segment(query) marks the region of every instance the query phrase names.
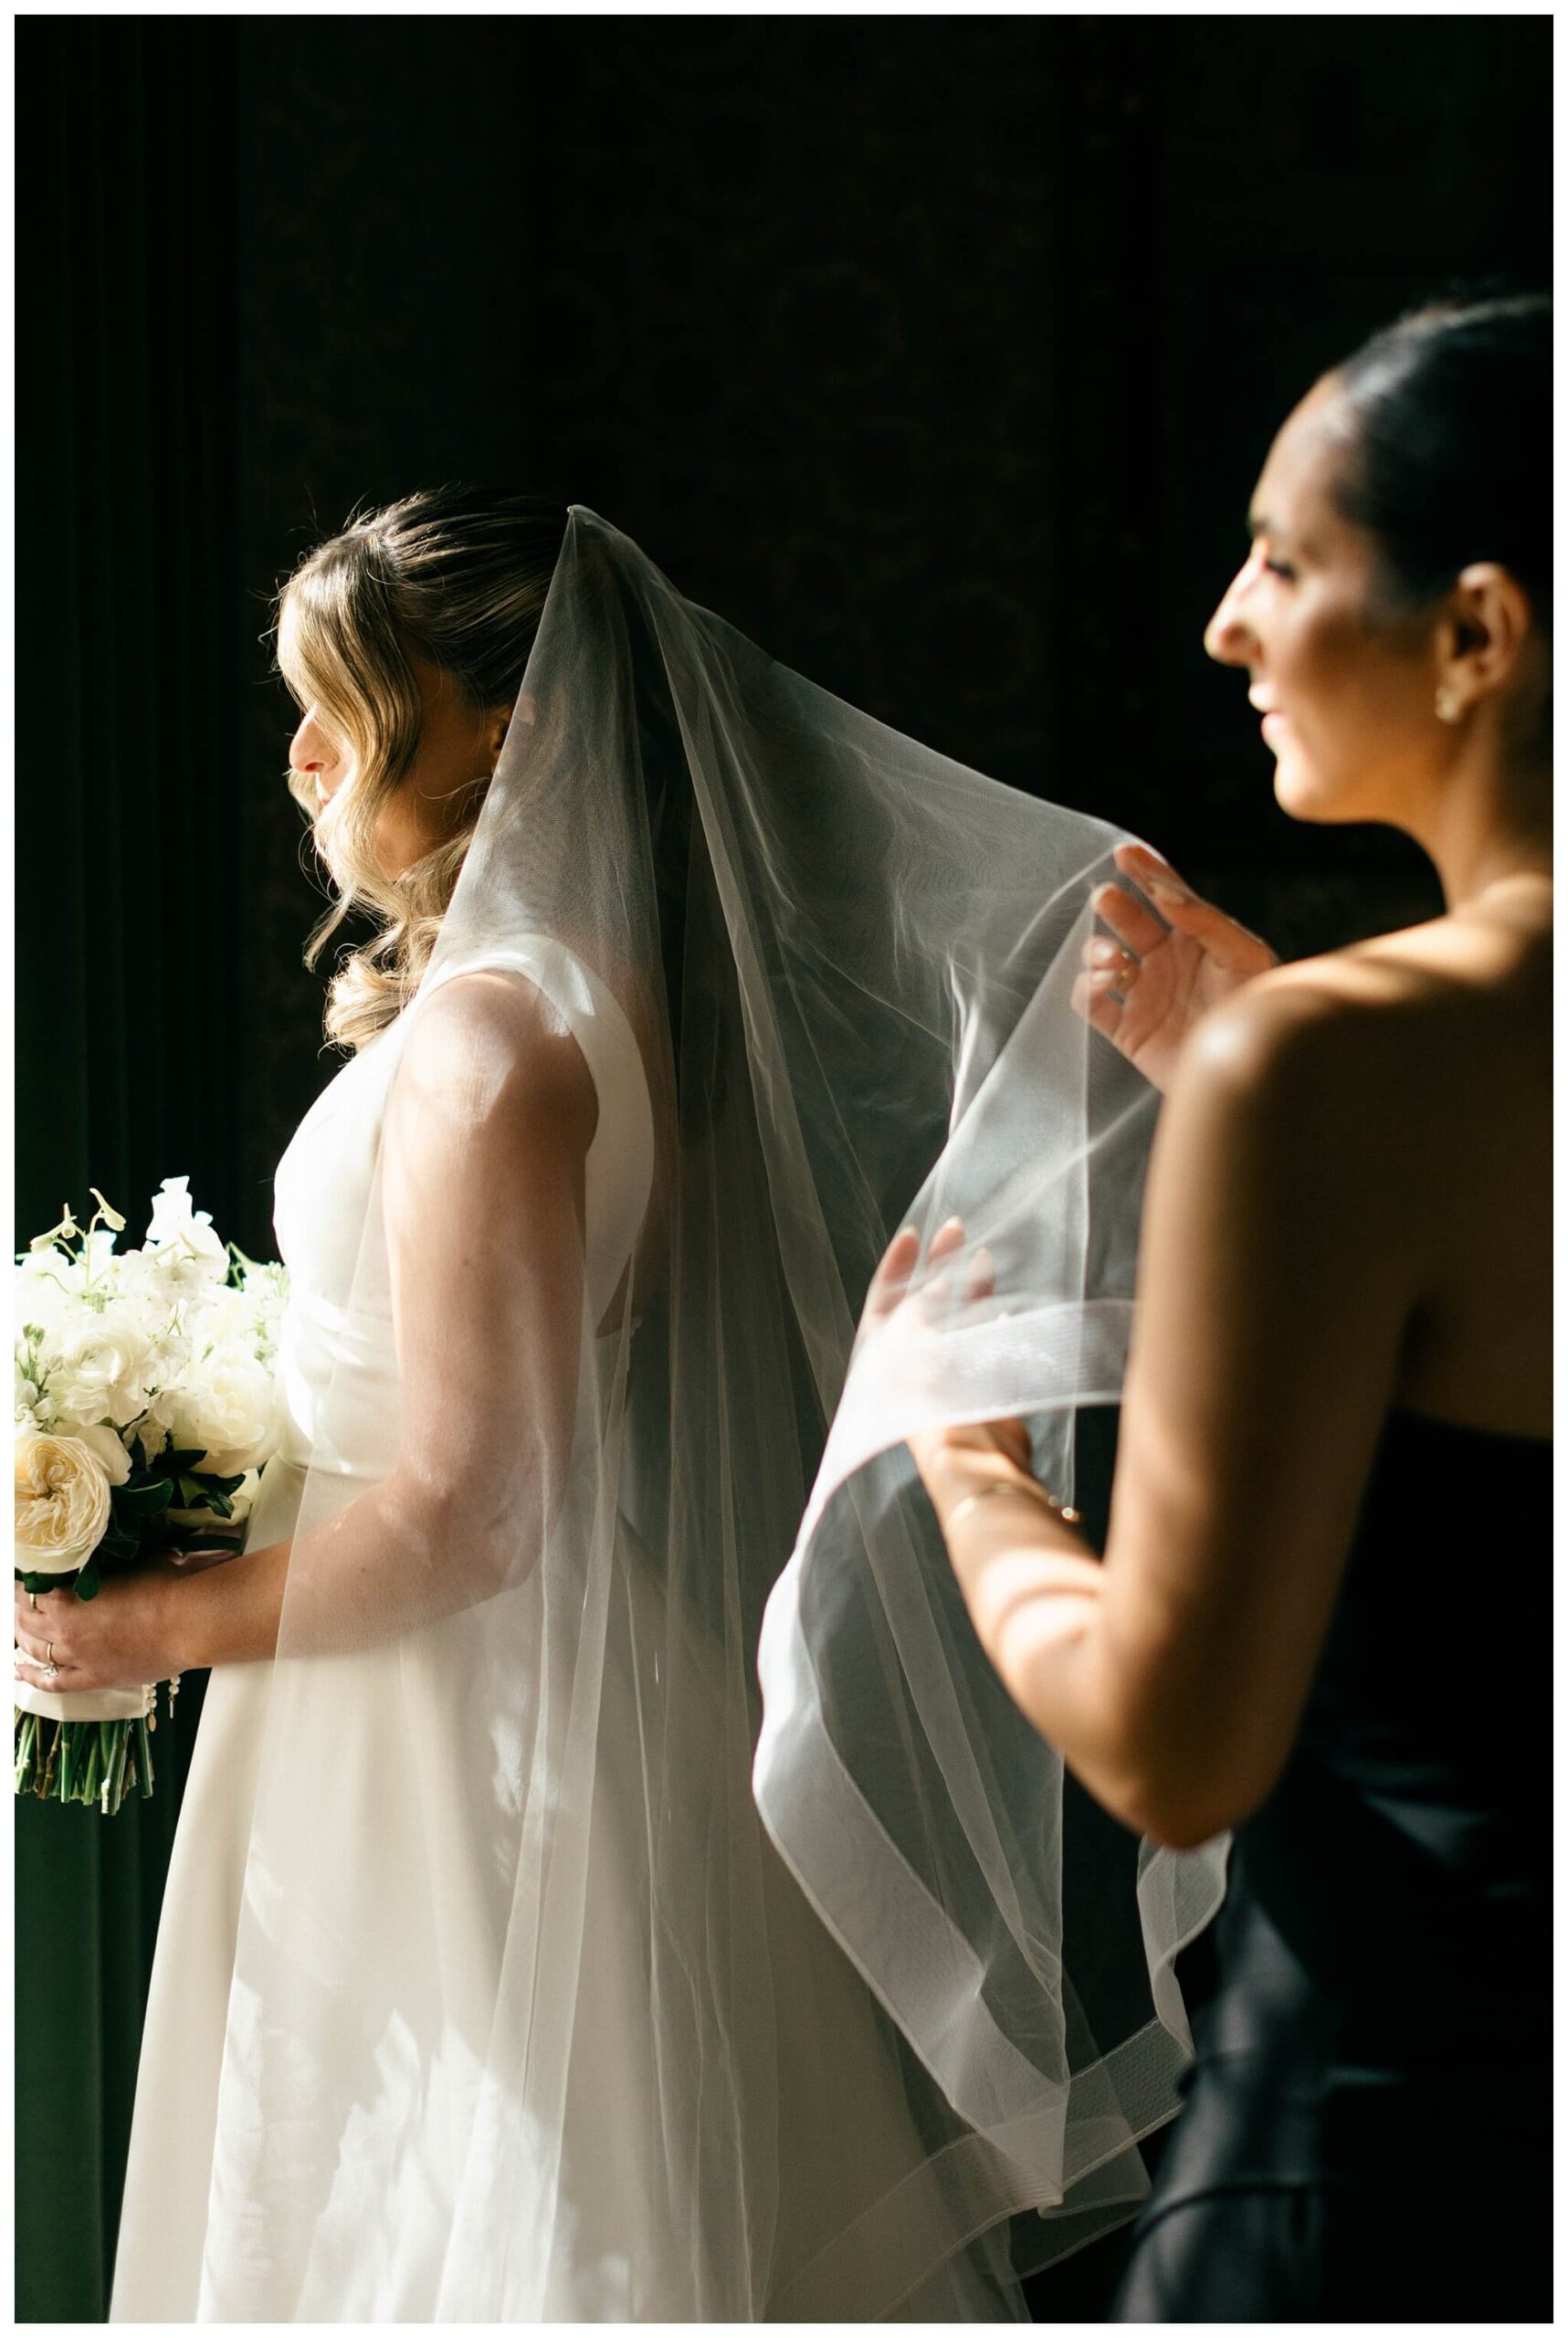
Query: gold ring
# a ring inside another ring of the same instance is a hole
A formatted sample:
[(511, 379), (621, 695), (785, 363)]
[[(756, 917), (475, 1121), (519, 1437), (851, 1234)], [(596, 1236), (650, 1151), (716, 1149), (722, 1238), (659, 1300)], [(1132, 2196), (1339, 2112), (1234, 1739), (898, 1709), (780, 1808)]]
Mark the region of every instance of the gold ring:
[(1074, 1507), (1062, 1503), (1036, 1480), (1024, 1478), (997, 1478), (963, 1497), (941, 1522), (944, 1537), (949, 1534), (957, 1520), (973, 1506), (994, 1494), (1011, 1492), (1021, 1494), (1072, 1525), (1080, 1523), (1080, 1514)]

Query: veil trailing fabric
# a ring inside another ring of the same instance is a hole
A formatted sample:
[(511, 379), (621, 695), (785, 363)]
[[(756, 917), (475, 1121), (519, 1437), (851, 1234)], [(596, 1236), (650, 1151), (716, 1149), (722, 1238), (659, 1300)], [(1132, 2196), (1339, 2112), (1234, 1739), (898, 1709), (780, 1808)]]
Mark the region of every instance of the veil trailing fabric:
[[(791, 674), (679, 595), (624, 536), (574, 510), (505, 748), (418, 996), (329, 1089), (316, 1138), (347, 1145), (310, 1222), (330, 1256), (284, 1339), (297, 1432), (265, 1482), (256, 1532), (293, 1535), (277, 1661), (268, 1671), (216, 2112), (201, 2318), (367, 2320), (1006, 2318), (1020, 2313), (1013, 2273), (1121, 2218), (1144, 2189), (1134, 2138), (1173, 2110), (1185, 2031), (1169, 1960), (1217, 1896), (1215, 1863), (1134, 1855), (1085, 1805), (1066, 1824), (1060, 1762), (1017, 1718), (977, 1650), (899, 1439), (931, 1418), (1027, 1413), (1052, 1487), (1069, 1488), (1079, 1412), (1118, 1393), (1150, 1096), (1069, 1010), (1067, 992), (1116, 832), (999, 786), (899, 736)], [(433, 1406), (453, 1481), (429, 1501), (382, 1506), (376, 1546), (342, 1567), (336, 1528), (398, 1459), (401, 1389), (392, 1321), (440, 1322), (449, 1298), (419, 1283), (432, 1174), (493, 1087), (497, 999), (517, 992), (582, 1048), (598, 1098), (580, 1236), (537, 1260), (524, 1309), (498, 1269), (496, 1303), (453, 1328), (467, 1359)], [(995, 1262), (995, 1295), (967, 1300), (962, 1275), (856, 1343), (866, 1286), (892, 1232), (956, 1212)]]

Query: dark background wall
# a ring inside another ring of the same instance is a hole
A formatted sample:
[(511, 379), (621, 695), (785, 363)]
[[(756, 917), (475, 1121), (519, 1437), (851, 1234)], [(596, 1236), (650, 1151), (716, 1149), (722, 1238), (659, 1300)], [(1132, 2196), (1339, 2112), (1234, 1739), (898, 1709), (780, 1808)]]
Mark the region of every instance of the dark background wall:
[[(1274, 427), (1317, 372), (1405, 303), (1478, 274), (1534, 286), (1549, 279), (1551, 27), (1545, 18), (1483, 17), (24, 18), (17, 26), (19, 242), (17, 1234), (25, 1239), (94, 1182), (136, 1215), (158, 1178), (185, 1170), (226, 1235), (268, 1251), (272, 1163), (331, 1064), (320, 1053), (321, 986), (299, 957), (319, 904), (281, 779), (291, 714), (261, 639), (280, 575), (354, 504), (451, 475), (512, 480), (590, 504), (633, 534), (686, 590), (851, 700), (990, 773), (1141, 831), (1292, 953), (1427, 911), (1432, 881), (1415, 851), (1387, 833), (1293, 827), (1279, 812), (1243, 689), (1202, 658), (1200, 628), (1241, 553), (1247, 497)], [(75, 1810), (22, 1813), (22, 1970), (32, 1972), (22, 2067), (83, 2053), (66, 2082), (24, 2101), (48, 2148), (22, 2156), (23, 2315), (85, 2319), (100, 2313), (171, 1798), (108, 1828)], [(80, 2170), (100, 2165), (91, 2232), (80, 2223)]]

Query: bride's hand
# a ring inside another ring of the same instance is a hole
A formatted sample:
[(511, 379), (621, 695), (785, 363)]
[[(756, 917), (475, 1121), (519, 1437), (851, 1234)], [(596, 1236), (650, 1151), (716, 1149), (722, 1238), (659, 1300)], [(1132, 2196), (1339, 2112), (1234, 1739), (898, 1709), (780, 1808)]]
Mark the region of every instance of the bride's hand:
[(1159, 1090), (1167, 1090), (1185, 1036), (1202, 1015), (1247, 980), (1279, 963), (1277, 955), (1261, 939), (1192, 892), (1163, 857), (1140, 843), (1116, 848), (1115, 865), (1153, 900), (1158, 915), (1111, 883), (1097, 889), (1092, 908), (1115, 938), (1097, 935), (1087, 943), (1072, 995), (1073, 1006)]
[[(16, 1677), (37, 1688), (60, 1694), (110, 1687), (128, 1687), (161, 1680), (185, 1668), (176, 1630), (182, 1572), (164, 1559), (157, 1559), (129, 1573), (106, 1577), (92, 1600), (79, 1600), (71, 1589), (38, 1594), (35, 1605), (18, 1583), (15, 1587)], [(43, 1677), (51, 1648), (57, 1678)]]

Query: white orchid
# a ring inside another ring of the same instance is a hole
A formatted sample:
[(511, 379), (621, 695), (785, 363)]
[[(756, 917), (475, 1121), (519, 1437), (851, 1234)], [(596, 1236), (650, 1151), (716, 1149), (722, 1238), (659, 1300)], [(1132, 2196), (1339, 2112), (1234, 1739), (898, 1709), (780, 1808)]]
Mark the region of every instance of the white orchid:
[(184, 1281), (221, 1283), (226, 1280), (229, 1266), (227, 1249), (213, 1230), (210, 1214), (193, 1210), (186, 1177), (164, 1180), (158, 1195), (153, 1197), (144, 1247), (163, 1254), (160, 1263), (166, 1262)]

